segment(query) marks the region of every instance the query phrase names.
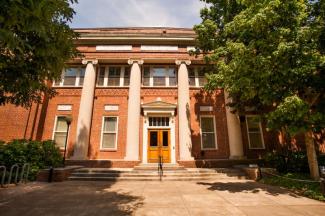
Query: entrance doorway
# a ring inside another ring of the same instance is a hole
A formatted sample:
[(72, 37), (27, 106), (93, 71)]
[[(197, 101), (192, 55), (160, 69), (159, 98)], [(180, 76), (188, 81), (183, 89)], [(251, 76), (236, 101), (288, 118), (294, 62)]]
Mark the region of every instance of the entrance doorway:
[(158, 163), (159, 161), (159, 157), (162, 157), (164, 163), (170, 163), (170, 129), (148, 129), (148, 162), (151, 163)]

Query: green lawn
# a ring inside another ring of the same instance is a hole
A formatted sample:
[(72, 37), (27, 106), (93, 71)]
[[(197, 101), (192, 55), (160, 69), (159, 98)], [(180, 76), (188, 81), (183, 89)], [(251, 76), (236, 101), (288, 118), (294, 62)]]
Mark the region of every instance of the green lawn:
[(287, 188), (300, 195), (301, 195), (314, 199), (322, 201), (325, 201), (325, 196), (321, 194), (320, 183), (316, 182), (301, 182), (293, 180), (294, 179), (311, 180), (308, 175), (309, 174), (295, 173), (289, 173), (285, 174), (281, 174), (279, 175), (286, 178), (276, 177), (277, 176), (268, 177), (264, 177), (259, 181), (266, 184), (278, 186)]

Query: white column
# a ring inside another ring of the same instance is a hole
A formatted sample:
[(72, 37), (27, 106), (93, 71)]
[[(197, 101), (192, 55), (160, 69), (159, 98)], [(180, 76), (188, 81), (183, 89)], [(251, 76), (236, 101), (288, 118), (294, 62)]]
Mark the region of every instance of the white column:
[(127, 136), (126, 151), (126, 155), (124, 159), (133, 161), (135, 160), (139, 160), (139, 144), (140, 122), (140, 102), (141, 80), (141, 70), (139, 66), (143, 64), (143, 60), (128, 60), (128, 64), (132, 65), (130, 73), (130, 79), (129, 92), (128, 105), (127, 128)]
[[(238, 115), (231, 112), (231, 107), (230, 109), (227, 105), (226, 108), (226, 115), (228, 131), (229, 146), (230, 152), (230, 159), (241, 159), (244, 157), (243, 146), (241, 129), (239, 116)], [(232, 101), (231, 100), (231, 99), (226, 91), (224, 91), (225, 101), (226, 104)]]
[(191, 61), (185, 61), (177, 60), (175, 64), (179, 65), (178, 74), (178, 110), (179, 132), (179, 148), (180, 160), (185, 161), (194, 160), (191, 154), (192, 148), (191, 134), (190, 125), (190, 105), (189, 86), (187, 65), (190, 65)]
[(91, 122), (93, 107), (93, 101), (95, 88), (96, 74), (94, 65), (99, 62), (96, 60), (83, 60), (82, 63), (87, 65), (86, 66), (85, 74), (81, 97), (78, 117), (77, 128), (77, 132), (76, 143), (74, 148), (74, 152), (73, 159), (78, 160), (87, 159), (88, 150), (89, 144), (89, 139)]

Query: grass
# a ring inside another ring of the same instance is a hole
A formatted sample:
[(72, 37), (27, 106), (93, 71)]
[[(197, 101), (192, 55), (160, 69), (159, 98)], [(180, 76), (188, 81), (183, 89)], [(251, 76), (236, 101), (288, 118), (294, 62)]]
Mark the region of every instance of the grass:
[(284, 178), (273, 176), (264, 177), (259, 181), (266, 184), (278, 186), (287, 188), (296, 193), (300, 195), (308, 197), (316, 200), (325, 201), (325, 197), (321, 192), (320, 183), (318, 182), (302, 182), (294, 180), (294, 179), (307, 180), (311, 180), (308, 175), (309, 174), (297, 173), (289, 173), (285, 174), (281, 174), (279, 175), (286, 178)]

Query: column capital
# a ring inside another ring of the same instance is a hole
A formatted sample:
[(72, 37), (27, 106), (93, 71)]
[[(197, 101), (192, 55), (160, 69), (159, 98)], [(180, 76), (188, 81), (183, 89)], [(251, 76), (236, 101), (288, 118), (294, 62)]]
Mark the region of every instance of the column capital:
[(131, 65), (135, 63), (139, 63), (137, 64), (141, 65), (145, 62), (141, 59), (128, 59), (128, 64)]
[(177, 60), (175, 61), (176, 65), (187, 64), (185, 65), (190, 65), (191, 63), (191, 61), (189, 60)]
[(82, 64), (86, 65), (86, 64), (90, 63), (94, 65), (98, 64), (98, 60), (96, 59), (83, 59), (82, 62)]

